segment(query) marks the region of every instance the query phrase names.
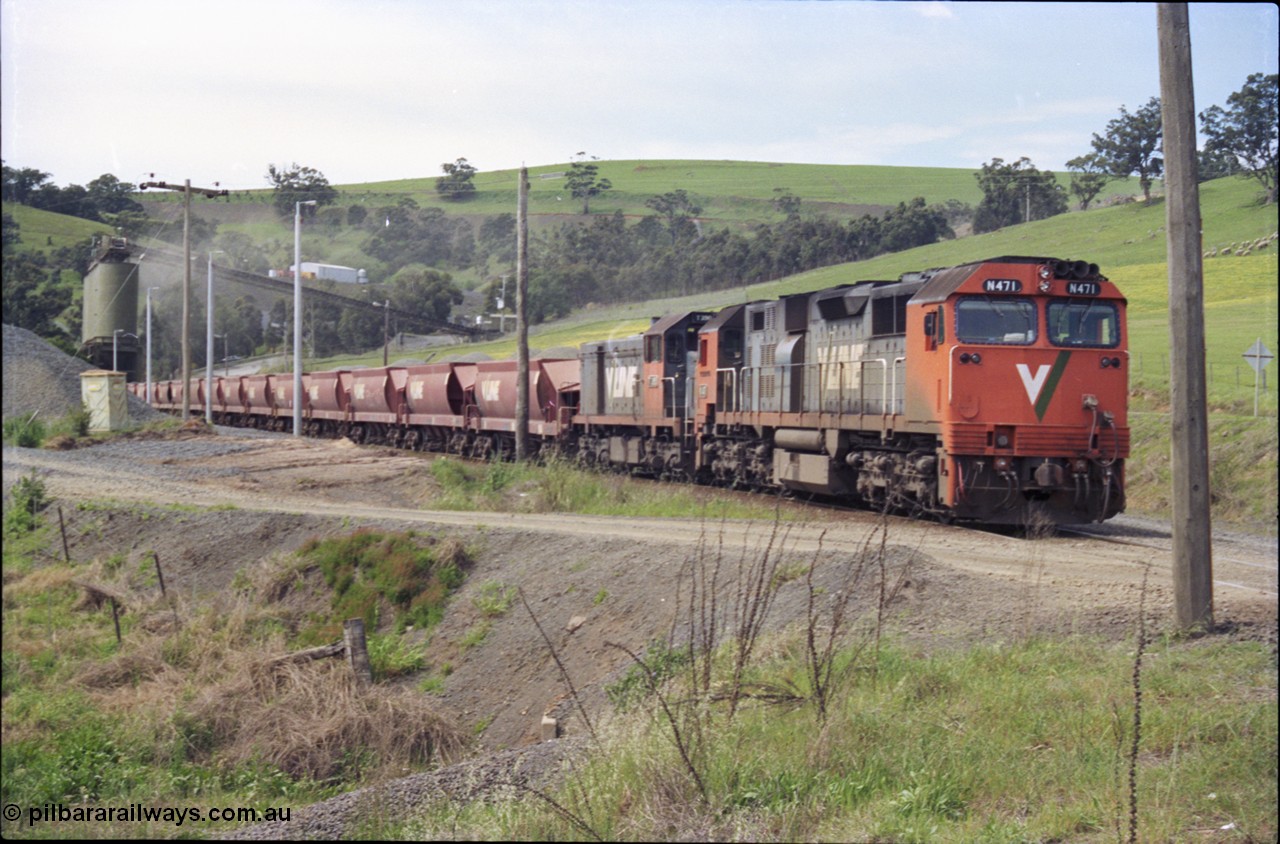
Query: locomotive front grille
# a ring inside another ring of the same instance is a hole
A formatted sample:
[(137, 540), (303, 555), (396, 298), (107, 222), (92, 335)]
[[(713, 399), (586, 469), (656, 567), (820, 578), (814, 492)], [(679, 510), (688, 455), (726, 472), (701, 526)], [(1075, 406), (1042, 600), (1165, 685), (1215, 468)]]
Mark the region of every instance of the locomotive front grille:
[[(1029, 426), (1019, 426), (1014, 429), (1014, 448), (1012, 453), (1019, 456), (1074, 456), (1091, 452), (1098, 452), (1105, 456), (1116, 454), (1122, 457), (1128, 455), (1130, 444), (1129, 428), (1101, 428), (1093, 432), (1093, 442), (1089, 441), (1089, 428), (1041, 428)], [(951, 454), (984, 454), (993, 452), (993, 428), (984, 425), (964, 426), (953, 425), (943, 429), (943, 447)]]

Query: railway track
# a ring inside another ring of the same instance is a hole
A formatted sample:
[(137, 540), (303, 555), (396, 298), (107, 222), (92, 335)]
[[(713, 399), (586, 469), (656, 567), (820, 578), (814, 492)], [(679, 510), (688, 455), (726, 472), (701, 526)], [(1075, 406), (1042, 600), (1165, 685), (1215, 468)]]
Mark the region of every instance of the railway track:
[[(1261, 593), (1274, 599), (1280, 596), (1277, 587), (1279, 565), (1277, 561), (1277, 545), (1275, 540), (1224, 531), (1213, 536), (1214, 586), (1226, 589), (1235, 589)], [(1063, 527), (1057, 528), (1060, 534), (1083, 537), (1090, 540), (1158, 551), (1161, 557), (1167, 554), (1172, 565), (1173, 542), (1171, 528), (1155, 523), (1145, 524), (1131, 518), (1123, 518), (1112, 524)], [(1230, 571), (1227, 579), (1217, 575)]]

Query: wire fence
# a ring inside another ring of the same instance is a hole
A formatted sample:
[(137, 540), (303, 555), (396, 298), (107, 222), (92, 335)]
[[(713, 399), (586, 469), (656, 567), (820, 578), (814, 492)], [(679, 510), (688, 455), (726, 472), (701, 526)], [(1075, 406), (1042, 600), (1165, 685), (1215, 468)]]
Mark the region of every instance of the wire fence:
[[(1277, 415), (1277, 396), (1269, 382), (1269, 366), (1256, 373), (1249, 363), (1230, 363), (1206, 361), (1206, 386), (1211, 405), (1241, 414), (1273, 417)], [(1170, 361), (1168, 353), (1158, 355), (1134, 353), (1131, 359), (1131, 390), (1162, 394), (1167, 400), (1170, 387)]]

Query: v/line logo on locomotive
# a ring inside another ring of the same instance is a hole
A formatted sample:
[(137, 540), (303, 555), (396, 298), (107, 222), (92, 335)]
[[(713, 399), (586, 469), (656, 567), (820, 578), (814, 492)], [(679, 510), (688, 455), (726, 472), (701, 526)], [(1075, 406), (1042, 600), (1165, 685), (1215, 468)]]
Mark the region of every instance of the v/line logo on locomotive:
[[(1038, 257), (1009, 256), (723, 308), (666, 315), (635, 337), (584, 344), (576, 359), (531, 360), (528, 430), (533, 448), (552, 448), (583, 463), (668, 479), (807, 494), (908, 514), (1007, 524), (1103, 521), (1124, 509), (1124, 462), (1128, 455), (1126, 302), (1120, 290), (1091, 263)], [(513, 361), (433, 364), (304, 375), (304, 434), (488, 458), (512, 453), (515, 424)], [(214, 405), (220, 423), (290, 430), (293, 413), (278, 399), (272, 375), (216, 379)], [(181, 410), (181, 383), (161, 382), (153, 392), (157, 407)]]
[(606, 370), (606, 378), (608, 386), (608, 394), (613, 398), (625, 398), (630, 399), (635, 397), (635, 388), (638, 381), (638, 366), (617, 364)]

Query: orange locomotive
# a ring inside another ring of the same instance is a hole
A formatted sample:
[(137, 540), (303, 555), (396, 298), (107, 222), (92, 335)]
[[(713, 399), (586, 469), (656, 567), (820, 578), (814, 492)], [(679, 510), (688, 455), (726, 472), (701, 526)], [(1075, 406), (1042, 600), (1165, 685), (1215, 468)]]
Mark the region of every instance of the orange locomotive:
[(1045, 258), (1003, 257), (952, 268), (903, 275), (898, 281), (868, 282), (726, 309), (708, 324), (700, 337), (696, 412), (699, 471), (720, 482), (753, 487), (774, 486), (854, 499), (871, 506), (991, 523), (1016, 524), (1100, 521), (1124, 510), (1123, 462), (1128, 453), (1125, 301), (1114, 285), (1091, 264)]

